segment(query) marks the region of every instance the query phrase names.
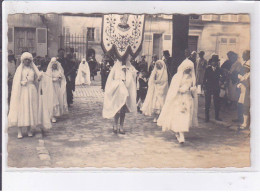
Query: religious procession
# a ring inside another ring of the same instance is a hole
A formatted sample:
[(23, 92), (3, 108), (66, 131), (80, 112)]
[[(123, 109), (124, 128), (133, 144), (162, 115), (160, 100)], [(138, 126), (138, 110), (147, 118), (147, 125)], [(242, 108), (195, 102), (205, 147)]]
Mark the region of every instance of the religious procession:
[[(183, 160), (189, 152), (195, 156), (214, 154), (213, 161), (197, 159), (196, 167), (207, 167), (235, 165), (239, 166), (248, 165), (248, 159), (232, 159), (227, 155), (233, 154), (242, 147), (245, 153), (249, 155), (250, 119), (250, 58), (249, 37), (230, 37), (235, 26), (238, 31), (248, 25), (245, 15), (237, 15), (236, 22), (231, 14), (226, 20), (223, 15), (155, 15), (105, 14), (88, 16), (58, 15), (26, 15), (18, 14), (9, 17), (9, 30), (13, 31), (8, 38), (10, 45), (8, 52), (8, 144), (11, 166), (20, 167), (41, 167), (40, 162), (32, 164), (24, 159), (23, 164), (17, 162), (17, 152), (25, 152), (21, 145), (25, 142), (30, 148), (29, 138), (44, 142), (44, 153), (39, 152), (40, 148), (32, 151), (49, 167), (120, 167), (192, 167), (192, 156), (186, 164), (173, 163), (172, 154), (177, 150), (176, 157), (181, 151)], [(15, 27), (15, 23), (20, 21), (18, 15), (37, 25), (44, 16), (47, 20), (48, 30), (35, 28), (37, 37), (33, 28)], [(210, 39), (212, 28), (216, 31), (218, 27), (213, 26), (217, 22), (226, 28), (217, 37), (218, 47), (209, 47), (215, 35)], [(55, 37), (49, 30), (57, 30), (50, 24), (60, 17), (64, 18), (61, 30), (66, 34)], [(110, 161), (105, 153), (111, 152), (111, 148), (122, 151), (114, 156), (122, 161)], [(73, 35), (69, 30), (83, 29), (86, 37)], [(72, 154), (73, 162), (61, 154)], [(201, 21), (205, 21), (197, 37), (198, 24), (202, 25)], [(141, 159), (132, 164), (133, 156)], [(49, 44), (49, 41), (58, 39), (58, 43)], [(159, 160), (162, 156), (166, 159), (165, 164)], [(158, 22), (161, 26), (161, 33), (156, 26)], [(211, 151), (220, 148), (219, 154)], [(98, 165), (94, 160), (103, 161)], [(155, 152), (157, 148), (164, 151)], [(42, 159), (44, 154), (49, 157)], [(43, 44), (45, 40), (46, 52)], [(78, 26), (90, 26), (82, 28)], [(152, 151), (147, 147), (153, 147)], [(226, 152), (227, 146), (230, 152)], [(227, 159), (219, 161), (223, 157)], [(122, 152), (125, 157), (121, 158)], [(78, 19), (79, 23), (73, 21)]]

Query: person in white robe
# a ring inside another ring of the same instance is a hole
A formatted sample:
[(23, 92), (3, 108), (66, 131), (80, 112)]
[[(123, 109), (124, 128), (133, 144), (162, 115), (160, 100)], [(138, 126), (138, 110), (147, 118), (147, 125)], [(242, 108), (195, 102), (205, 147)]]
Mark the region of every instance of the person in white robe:
[(148, 92), (141, 110), (144, 115), (150, 116), (154, 116), (154, 122), (157, 122), (158, 117), (163, 107), (167, 93), (168, 89), (168, 79), (167, 68), (165, 62), (162, 60), (157, 60), (154, 68), (149, 79), (148, 86)]
[[(125, 117), (125, 113), (130, 112), (136, 114), (137, 110), (136, 97), (136, 77), (137, 71), (126, 58), (121, 61), (117, 61), (111, 70), (108, 77), (105, 88), (104, 99), (103, 110), (102, 114), (104, 118), (108, 118), (109, 119), (114, 117), (113, 133), (125, 134), (123, 127)], [(120, 117), (120, 126), (118, 130), (118, 123)]]
[(196, 80), (194, 66), (193, 62), (187, 59), (185, 59), (178, 68), (177, 72), (174, 76), (171, 82), (167, 95), (166, 100), (161, 113), (159, 117), (157, 122), (158, 126), (161, 126), (163, 131), (171, 130), (171, 131), (175, 132), (176, 137), (180, 144), (185, 142), (184, 132), (188, 132), (191, 126), (197, 126), (198, 124), (197, 112), (198, 108), (198, 99), (196, 91)]
[[(33, 137), (33, 129), (35, 129), (37, 125), (42, 124), (39, 122), (38, 115), (39, 111), (38, 108), (38, 104), (39, 98), (37, 90), (38, 85), (38, 81), (40, 80), (42, 74), (39, 71), (33, 62), (33, 58), (31, 54), (26, 52), (21, 55), (21, 63), (17, 69), (14, 76), (11, 95), (10, 106), (8, 117), (8, 127), (18, 126), (18, 133), (17, 138), (23, 138), (22, 129), (23, 127), (27, 127), (27, 133), (29, 137)], [(45, 127), (50, 127), (50, 123), (46, 122), (43, 122)]]
[(89, 66), (85, 58), (83, 58), (79, 66), (76, 78), (76, 85), (89, 85), (91, 84), (90, 77), (90, 71)]
[(64, 71), (61, 65), (54, 56), (50, 62), (47, 68), (47, 70), (43, 77), (42, 82), (42, 86), (48, 91), (47, 94), (49, 113), (49, 114), (53, 123), (56, 123), (57, 119), (57, 117), (59, 117), (68, 112), (67, 96), (66, 91), (66, 79), (64, 73)]

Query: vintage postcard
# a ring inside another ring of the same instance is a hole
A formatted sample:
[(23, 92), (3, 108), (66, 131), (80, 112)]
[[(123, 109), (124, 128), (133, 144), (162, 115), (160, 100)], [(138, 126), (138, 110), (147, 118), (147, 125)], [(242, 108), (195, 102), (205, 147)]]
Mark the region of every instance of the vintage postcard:
[(133, 11), (125, 12), (90, 11), (80, 12), (57, 11), (27, 12), (24, 6), (24, 12), (6, 11), (6, 33), (2, 35), (6, 43), (3, 47), (7, 54), (3, 65), (6, 72), (6, 110), (6, 149), (7, 155), (6, 162), (8, 168), (30, 169), (57, 168), (137, 168), (141, 169), (150, 168), (222, 168), (231, 167), (242, 168), (251, 166), (250, 152), (250, 37), (251, 19), (249, 13), (206, 13), (192, 14), (172, 12), (154, 13), (142, 9), (142, 13)]

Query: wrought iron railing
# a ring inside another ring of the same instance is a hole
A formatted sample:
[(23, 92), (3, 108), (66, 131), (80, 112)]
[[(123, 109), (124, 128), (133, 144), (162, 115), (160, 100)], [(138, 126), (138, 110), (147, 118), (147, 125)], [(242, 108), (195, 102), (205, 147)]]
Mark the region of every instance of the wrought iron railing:
[(70, 52), (74, 53), (76, 54), (76, 58), (80, 60), (83, 58), (86, 58), (86, 54), (88, 49), (88, 40), (87, 35), (68, 34), (67, 34), (63, 35), (61, 35), (59, 36), (60, 40), (60, 48), (64, 48), (67, 53)]

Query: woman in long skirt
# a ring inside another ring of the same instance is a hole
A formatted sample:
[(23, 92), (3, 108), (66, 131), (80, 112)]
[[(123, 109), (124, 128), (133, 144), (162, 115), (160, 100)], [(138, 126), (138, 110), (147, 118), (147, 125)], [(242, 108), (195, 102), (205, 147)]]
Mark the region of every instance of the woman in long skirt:
[(186, 58), (178, 68), (177, 74), (172, 79), (170, 87), (168, 91), (165, 103), (161, 113), (158, 119), (157, 125), (162, 126), (162, 131), (170, 130), (176, 133), (177, 140), (181, 143), (185, 143), (184, 132), (188, 132), (190, 127), (198, 125), (197, 112), (198, 104), (198, 100), (196, 90), (196, 80), (193, 62)]
[(64, 75), (64, 71), (61, 65), (57, 60), (56, 57), (52, 58), (49, 64), (43, 80), (45, 86), (44, 86), (48, 92), (47, 91), (48, 99), (48, 105), (51, 118), (52, 122), (56, 124), (56, 118), (68, 112), (68, 108), (66, 92), (66, 79)]
[(154, 115), (154, 122), (157, 122), (158, 117), (163, 107), (167, 93), (168, 89), (168, 77), (166, 64), (162, 60), (158, 60), (157, 62), (156, 60), (155, 66), (153, 70), (149, 79), (148, 88), (148, 92), (141, 110), (142, 110), (143, 114), (146, 115), (150, 116)]
[[(137, 110), (136, 99), (136, 70), (125, 57), (122, 61), (117, 61), (110, 72), (107, 81), (105, 89), (103, 109), (103, 118), (114, 118), (114, 122), (113, 129), (114, 133), (125, 134), (123, 127), (124, 123), (125, 113), (130, 112), (136, 114)], [(118, 123), (120, 117), (120, 126), (118, 130)]]
[(22, 127), (27, 127), (27, 132), (29, 137), (33, 136), (32, 128), (36, 127), (39, 124), (38, 119), (38, 94), (37, 90), (38, 80), (40, 78), (41, 74), (33, 62), (33, 58), (31, 54), (26, 52), (21, 55), (21, 63), (17, 69), (13, 81), (12, 90), (10, 104), (10, 110), (8, 116), (8, 123), (9, 127), (14, 126), (18, 126), (18, 134), (17, 138), (23, 138), (22, 131)]
[(85, 58), (83, 58), (79, 66), (76, 78), (76, 85), (89, 85), (91, 84), (90, 77), (90, 71), (89, 66)]

